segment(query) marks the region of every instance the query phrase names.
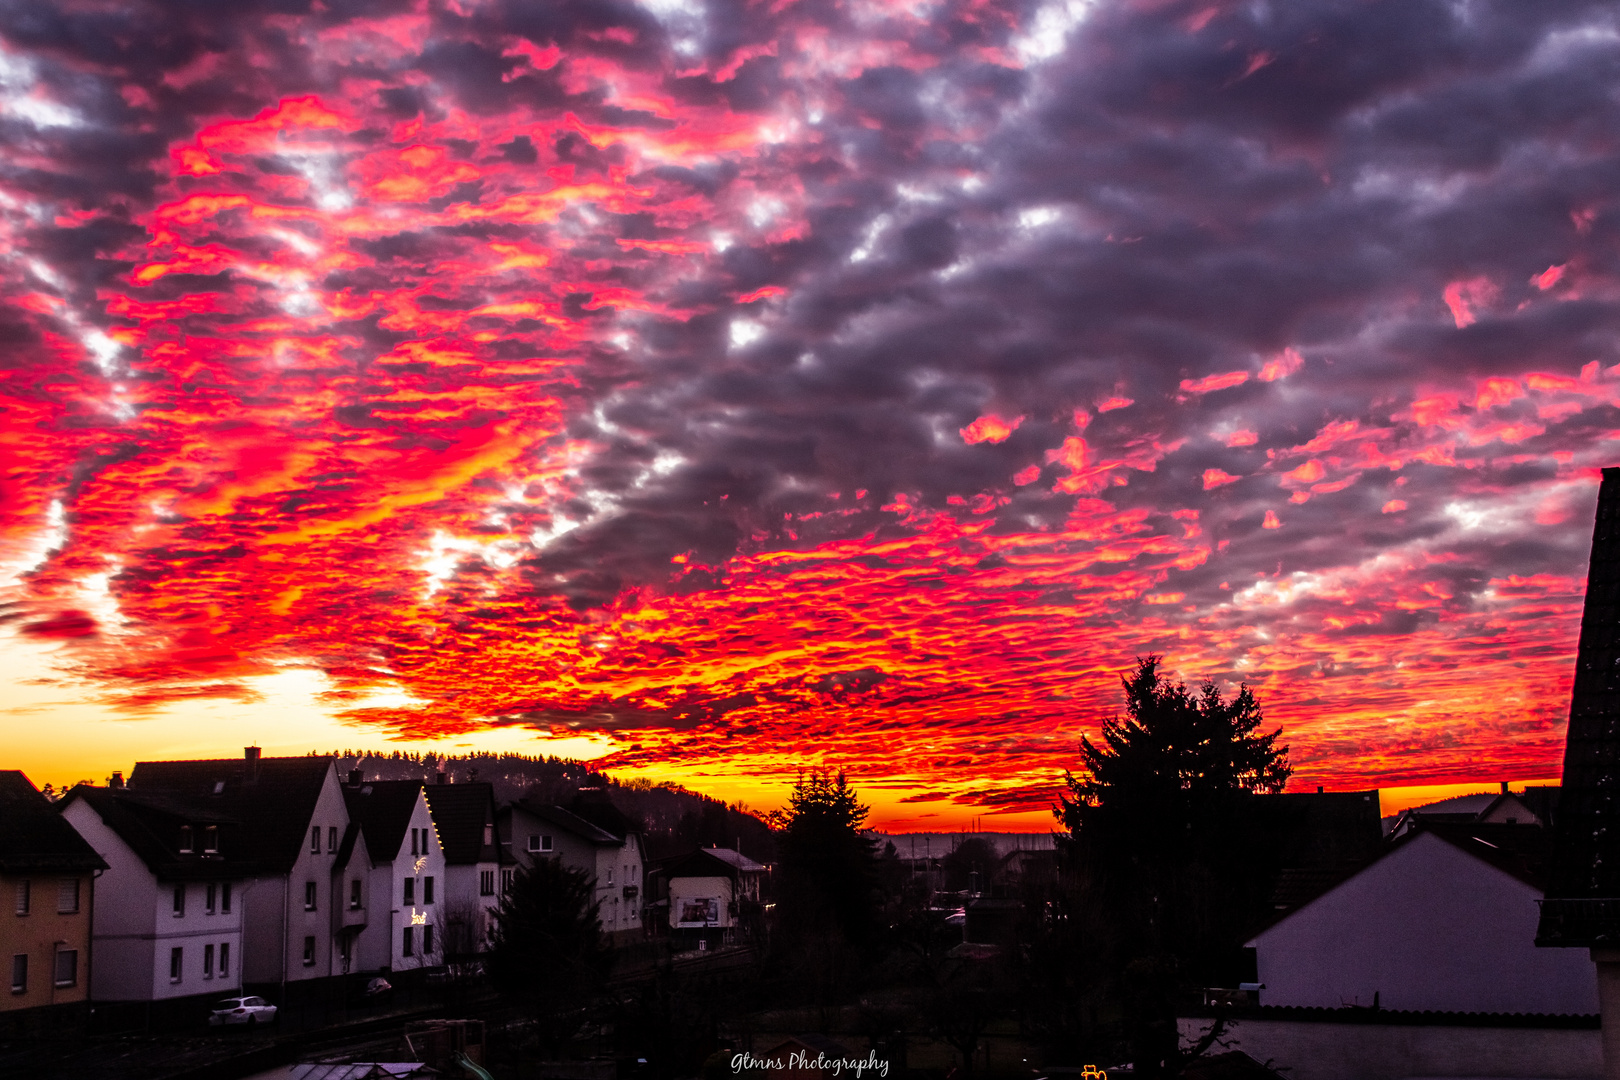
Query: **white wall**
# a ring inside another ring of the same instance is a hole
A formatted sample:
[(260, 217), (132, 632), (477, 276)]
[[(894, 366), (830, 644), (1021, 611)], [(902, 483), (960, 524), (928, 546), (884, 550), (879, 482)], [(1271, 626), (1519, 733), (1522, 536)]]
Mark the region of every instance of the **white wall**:
[[(368, 925), (359, 938), (360, 947), (355, 970), (406, 970), (442, 965), (443, 959), (439, 913), (449, 894), (449, 884), (443, 853), (426, 800), (419, 793), (398, 856), (377, 861), (371, 874)], [(428, 852), (411, 855), (410, 829), (428, 829)], [(403, 955), (403, 928), (407, 925), (414, 925), (414, 956)], [(434, 925), (434, 953), (422, 954), (423, 926)], [(407, 878), (414, 879), (414, 904), (405, 905), (403, 883)], [(425, 879), (431, 875), (435, 883), (434, 904), (425, 903)]]
[[(92, 930), (91, 997), (103, 1001), (155, 1000), (226, 991), (241, 985), (243, 882), (232, 882), (232, 910), (223, 911), (223, 881), (215, 881), (215, 907), (211, 913), (206, 905), (207, 882), (161, 882), (85, 800), (76, 799), (62, 814), (110, 866), (97, 881)], [(171, 980), (171, 949), (183, 949), (180, 980)], [(213, 975), (206, 977), (202, 965), (207, 945), (214, 945)], [(174, 915), (174, 889), (185, 889), (184, 915)], [(229, 946), (229, 969), (222, 975), (218, 971), (220, 945)]]
[(710, 877), (671, 877), (669, 886), (670, 912), (669, 916), (671, 928), (679, 926), (683, 901), (690, 899), (714, 898), (717, 902), (718, 920), (708, 925), (728, 928), (735, 925), (736, 919), (730, 914), (729, 904), (733, 897), (733, 884), (730, 878), (722, 876)]
[[(1535, 1078), (1541, 1080), (1596, 1080), (1603, 1075), (1599, 1029), (1577, 1030), (1320, 1023), (1243, 1019), (1229, 1026), (1227, 1038), (1232, 1048), (1300, 1080), (1402, 1080), (1419, 1077)], [(1185, 1044), (1209, 1029), (1210, 1020), (1182, 1019), (1178, 1023)]]
[(1598, 1010), (1595, 970), (1584, 949), (1537, 949), (1534, 944), (1541, 893), (1515, 878), (1426, 832), (1296, 912), (1254, 938), (1263, 1006), (1370, 1006), (1378, 993), (1380, 1007), (1391, 1010), (1565, 1014), (1595, 1014)]
[[(285, 900), (287, 939), (280, 951), (288, 982), (329, 976), (342, 971), (333, 934), (333, 903), (346, 904), (346, 895), (334, 896), (332, 869), (349, 820), (335, 768), (329, 764), (313, 815), (303, 828), (298, 858), (289, 874)], [(310, 881), (316, 882), (317, 905), (314, 911), (305, 910), (305, 884)], [(306, 935), (315, 937), (314, 964), (304, 963), (304, 942)], [(309, 835), (312, 825), (321, 828), (320, 852), (310, 851)], [(250, 937), (262, 929), (250, 921)], [(275, 914), (278, 925), (273, 933), (278, 936), (282, 911)], [(337, 844), (329, 843), (333, 827), (336, 831)], [(279, 970), (271, 979), (282, 978)]]

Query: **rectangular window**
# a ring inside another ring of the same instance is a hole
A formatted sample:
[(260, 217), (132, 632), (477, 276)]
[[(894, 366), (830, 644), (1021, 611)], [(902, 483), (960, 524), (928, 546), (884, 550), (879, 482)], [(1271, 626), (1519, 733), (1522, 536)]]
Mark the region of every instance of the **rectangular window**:
[(306, 911), (312, 911), (316, 910), (317, 893), (317, 886), (315, 882), (309, 880), (305, 886), (304, 907)]
[(58, 914), (70, 914), (79, 912), (80, 900), (80, 880), (76, 878), (60, 880), (57, 909)]
[(183, 917), (185, 914), (186, 898), (186, 887), (183, 884), (174, 886), (173, 893), (173, 913), (175, 917)]
[(349, 906), (351, 910), (359, 909), (362, 905), (362, 883), (361, 879), (352, 879), (351, 881)]
[(180, 840), (178, 849), (180, 853), (192, 853), (194, 850), (194, 843), (193, 830), (192, 826), (187, 825), (180, 828)]
[(321, 828), (317, 825), (311, 827), (310, 844), (310, 852), (314, 854), (319, 854), (321, 850), (320, 837), (321, 839)]
[(204, 853), (217, 853), (219, 850), (219, 830), (217, 826), (210, 825), (205, 827), (204, 832)]
[(485, 896), (490, 896), (495, 894), (495, 870), (484, 870), (480, 872), (480, 895)]
[(507, 868), (501, 870), (501, 889), (503, 893), (509, 891), (514, 883), (515, 873), (514, 869)]
[(232, 908), (232, 883), (228, 882), (224, 882), (221, 886), (221, 912), (227, 914), (231, 912)]
[(402, 955), (408, 957), (414, 955), (414, 926), (407, 926), (403, 928), (402, 937)]
[(27, 992), (28, 954), (16, 954), (13, 958), (12, 968), (11, 991), (15, 994), (22, 994)]
[(540, 836), (537, 834), (530, 834), (528, 840), (527, 850), (531, 853), (540, 852)]
[(216, 910), (217, 892), (217, 885), (213, 883), (208, 883), (205, 888), (205, 912), (210, 915), (214, 914)]
[(327, 839), (328, 843), (327, 849), (329, 853), (335, 853), (338, 848), (338, 831), (336, 826), (329, 826)]
[(411, 841), (411, 855), (416, 857), (419, 853), (420, 831), (415, 828), (410, 829)]
[(613, 870), (610, 866), (607, 870), (606, 879), (606, 885), (611, 887), (614, 883), (613, 878)]
[(181, 981), (183, 969), (183, 947), (173, 947), (170, 952), (170, 983), (177, 983)]
[(424, 955), (433, 953), (433, 926), (429, 924), (423, 926), (423, 951)]
[(77, 979), (77, 950), (62, 950), (56, 953), (55, 962), (55, 986), (60, 987), (68, 987), (76, 985)]
[(314, 936), (306, 936), (304, 939), (303, 956), (303, 963), (306, 967), (315, 965), (316, 940)]
[(220, 944), (218, 958), (218, 973), (222, 978), (228, 976), (229, 966), (230, 944), (226, 942)]
[(434, 903), (435, 889), (435, 878), (432, 876), (426, 876), (423, 880), (423, 905), (430, 905)]
[(402, 896), (402, 903), (407, 906), (415, 905), (415, 878), (407, 878), (403, 879)]
[(212, 943), (204, 945), (203, 960), (203, 977), (206, 979), (212, 979), (214, 974), (214, 959), (215, 947)]
[(490, 846), (494, 843), (493, 834), (493, 825), (490, 823), (486, 823), (483, 832), (483, 840), (482, 842), (484, 846)]
[(15, 894), (15, 911), (18, 916), (26, 916), (30, 913), (31, 893), (31, 882), (25, 879), (17, 882)]
[(339, 938), (339, 953), (340, 959), (346, 963), (351, 960), (351, 946), (352, 938), (346, 934)]
[(541, 851), (546, 852), (553, 850), (553, 840), (552, 836), (543, 834), (541, 837)]

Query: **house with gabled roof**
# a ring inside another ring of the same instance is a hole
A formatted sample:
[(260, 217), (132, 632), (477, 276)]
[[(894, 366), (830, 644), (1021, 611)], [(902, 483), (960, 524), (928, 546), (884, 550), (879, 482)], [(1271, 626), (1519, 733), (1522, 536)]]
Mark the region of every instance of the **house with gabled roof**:
[(19, 770), (0, 770), (0, 960), (10, 973), (9, 994), (0, 994), (0, 1030), (21, 1030), (56, 1022), (82, 1010), (90, 991), (95, 875), (108, 866)]
[(645, 871), (639, 829), (605, 800), (585, 799), (568, 808), (526, 801), (500, 808), (497, 819), (497, 831), (510, 868), (525, 868), (542, 858), (558, 858), (566, 866), (583, 871), (593, 879), (602, 929), (611, 943), (623, 944), (644, 936), (641, 890)]
[(354, 960), (355, 970), (407, 971), (442, 965), (448, 921), (445, 903), (446, 866), (444, 852), (425, 793), (427, 786), (421, 780), (366, 780), (355, 770), (341, 790), (351, 819), (358, 825), (369, 862), (369, 879), (363, 891), (370, 912), (368, 929), (360, 936)]
[(241, 986), (243, 885), (256, 876), (258, 866), (246, 854), (241, 820), (217, 806), (193, 804), (163, 792), (139, 792), (124, 788), (115, 776), (113, 786), (103, 788), (81, 785), (72, 789), (59, 803), (58, 812), (96, 851), (109, 868), (98, 882), (106, 899), (93, 913), (92, 938), (95, 960), (90, 991), (97, 1002), (179, 1002), (187, 998), (224, 996)]
[(762, 890), (767, 867), (734, 850), (715, 847), (699, 849), (661, 862), (656, 872), (662, 894), (656, 908), (677, 940), (710, 947), (734, 942), (740, 934), (747, 934), (761, 908)]
[[(1307, 1076), (1597, 1076), (1600, 1056), (1597, 977), (1587, 956), (1573, 950), (1537, 949), (1535, 935), (1550, 855), (1548, 833), (1536, 825), (1417, 819), (1360, 866), (1341, 866), (1306, 896), (1305, 882), (1276, 920), (1253, 936), (1259, 1001), (1225, 1017), (1229, 1046)], [(1209, 1026), (1212, 1017), (1182, 1015), (1182, 1035), (1190, 1039)], [(1356, 1072), (1343, 1072), (1344, 1062), (1355, 1062)], [(1487, 804), (1468, 810), (1476, 819)]]
[(493, 925), (493, 909), (498, 905), (501, 850), (495, 826), (497, 808), (492, 784), (475, 782), (451, 783), (441, 771), (437, 783), (427, 786), (426, 797), (444, 857), (445, 870), (444, 909), (446, 926), (443, 945), (447, 960), (480, 952), (486, 948)]
[(242, 758), (138, 762), (127, 784), (138, 795), (163, 796), (234, 820), (242, 861), (253, 864), (253, 876), (242, 883), (242, 981), (244, 992), (265, 994), (283, 1005), (284, 992), (299, 995), (319, 980), (342, 974), (341, 942), (353, 935), (343, 930), (345, 916), (342, 851), (355, 849), (348, 839), (350, 819), (331, 758), (318, 756), (263, 758), (258, 747), (248, 747)]

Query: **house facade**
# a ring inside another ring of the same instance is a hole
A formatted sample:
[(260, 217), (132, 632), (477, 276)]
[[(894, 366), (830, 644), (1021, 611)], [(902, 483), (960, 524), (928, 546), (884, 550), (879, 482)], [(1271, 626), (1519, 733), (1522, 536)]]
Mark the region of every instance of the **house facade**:
[(1323, 1008), (1375, 1005), (1387, 1010), (1475, 1013), (1596, 1014), (1598, 1006), (1595, 976), (1589, 959), (1573, 951), (1538, 949), (1533, 945), (1542, 891), (1519, 866), (1504, 856), (1506, 840), (1497, 834), (1496, 843), (1439, 826), (1430, 826), (1396, 840), (1381, 858), (1267, 928), (1253, 938), (1263, 1005)]
[(203, 995), (213, 998), (230, 993), (241, 985), (243, 886), (251, 874), (235, 849), (241, 836), (235, 819), (208, 807), (192, 807), (167, 798), (145, 796), (120, 787), (98, 788), (75, 787), (58, 806), (61, 815), (95, 850), (109, 868), (98, 882), (106, 900), (95, 909), (92, 924), (94, 957), (90, 992), (97, 1002), (157, 1002)]
[(444, 856), (444, 921), (443, 948), (447, 961), (485, 951), (493, 925), (493, 912), (499, 902), (501, 850), (496, 830), (496, 806), (493, 785), (486, 783), (447, 783), (440, 772), (440, 782), (428, 786), (425, 795)]
[(679, 938), (702, 942), (709, 947), (734, 942), (760, 904), (764, 866), (731, 849), (703, 848), (664, 863), (658, 870), (667, 887), (667, 925)]
[(20, 1032), (69, 1020), (81, 1013), (90, 993), (95, 877), (107, 865), (20, 771), (0, 770), (0, 958), (9, 976), (8, 993), (0, 994), (0, 1032)]
[(345, 909), (342, 857), (350, 823), (342, 789), (330, 757), (262, 758), (257, 747), (249, 747), (241, 759), (138, 762), (127, 785), (138, 794), (164, 796), (236, 819), (243, 859), (255, 865), (253, 876), (243, 881), (240, 900), (242, 923), (241, 983), (245, 992), (269, 995), (280, 1004), (282, 991), (294, 995), (319, 992), (314, 983), (341, 974), (345, 965), (339, 949), (345, 938), (339, 916)]
[(352, 775), (342, 791), (349, 813), (357, 825), (370, 863), (364, 894), (369, 904), (369, 924), (358, 937), (354, 956), (355, 970), (400, 972), (439, 966), (444, 963), (444, 940), (449, 928), (446, 900), (447, 876), (445, 858), (425, 793), (427, 785), (416, 780), (370, 781)]
[[(541, 858), (558, 858), (565, 866), (585, 872), (594, 882), (594, 895), (604, 933), (611, 944), (624, 944), (644, 936), (641, 895), (645, 870), (639, 831), (610, 806), (577, 803), (571, 808), (523, 802), (500, 808), (497, 824), (501, 842), (514, 868), (526, 868)], [(601, 825), (586, 818), (585, 813), (601, 820)]]

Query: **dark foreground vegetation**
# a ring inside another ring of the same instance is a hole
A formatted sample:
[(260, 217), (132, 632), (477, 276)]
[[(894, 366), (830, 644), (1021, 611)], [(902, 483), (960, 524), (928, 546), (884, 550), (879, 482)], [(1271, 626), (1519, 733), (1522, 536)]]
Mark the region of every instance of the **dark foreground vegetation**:
[[(832, 1035), (862, 1055), (877, 1050), (898, 1071), (1029, 1076), (1031, 1065), (1134, 1062), (1137, 1077), (1181, 1076), (1217, 1044), (1181, 1046), (1175, 1028), (1176, 1006), (1206, 987), (1233, 988), (1252, 978), (1241, 945), (1263, 918), (1296, 823), (1280, 793), (1290, 774), (1286, 748), (1261, 729), (1262, 711), (1246, 687), (1228, 700), (1210, 683), (1194, 691), (1165, 679), (1151, 656), (1123, 681), (1125, 712), (1105, 726), (1098, 743), (1085, 740), (1057, 814), (1058, 851), (1008, 867), (984, 841), (970, 839), (924, 868), (862, 836), (865, 809), (843, 775), (806, 774), (772, 822), (776, 855), (764, 917), (727, 950), (686, 955), (621, 952), (616, 967), (597, 939), (583, 881), (557, 868), (521, 875), (503, 904), (491, 975), (504, 1000), (527, 1009), (530, 1058), (595, 1055), (633, 1060), (646, 1076), (732, 1075), (733, 1052), (797, 1031)], [(523, 1053), (513, 1052), (514, 1077), (524, 1075)], [(542, 990), (527, 973), (550, 972)]]

